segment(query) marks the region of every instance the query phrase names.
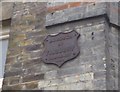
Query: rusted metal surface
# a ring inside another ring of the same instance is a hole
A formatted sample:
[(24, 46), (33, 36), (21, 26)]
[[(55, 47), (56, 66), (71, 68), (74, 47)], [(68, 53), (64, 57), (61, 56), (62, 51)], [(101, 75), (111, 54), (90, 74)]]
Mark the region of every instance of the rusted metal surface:
[(54, 64), (60, 67), (66, 62), (77, 57), (79, 55), (80, 51), (77, 40), (78, 40), (78, 39), (80, 35), (81, 34), (79, 34), (75, 31), (73, 29), (73, 31), (65, 33), (62, 32), (56, 35), (48, 35), (44, 41), (45, 49), (42, 55), (42, 59), (45, 63), (50, 64)]

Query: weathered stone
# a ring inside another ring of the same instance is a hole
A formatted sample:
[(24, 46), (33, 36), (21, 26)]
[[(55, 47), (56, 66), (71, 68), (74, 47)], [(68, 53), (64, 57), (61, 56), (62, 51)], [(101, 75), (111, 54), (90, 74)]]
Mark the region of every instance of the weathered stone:
[(79, 74), (83, 73), (81, 74), (92, 71), (92, 69), (91, 65), (85, 64), (87, 65), (79, 65), (79, 67), (77, 66), (75, 67), (65, 68), (61, 70), (57, 70), (59, 71), (57, 72), (59, 77), (62, 76), (68, 76), (74, 74)]
[(25, 47), (26, 49), (26, 51), (32, 51), (41, 49), (41, 44), (37, 44), (33, 45), (30, 45)]
[(5, 63), (11, 65), (12, 64), (16, 61), (16, 57), (8, 57), (6, 61), (8, 61)]
[(23, 89), (23, 85), (16, 85), (12, 86), (3, 86), (3, 90), (5, 91), (6, 90), (19, 90)]
[(28, 60), (30, 57), (30, 55), (25, 53), (24, 51), (20, 51), (22, 52), (16, 56), (17, 60), (16, 62), (20, 61), (21, 62)]
[(69, 76), (64, 78), (65, 83), (72, 83), (79, 82), (80, 78), (80, 75), (72, 75), (74, 76)]
[(33, 43), (34, 42), (30, 39), (28, 40), (26, 39), (24, 40), (20, 42), (19, 41), (19, 46), (23, 47), (24, 46), (32, 45)]
[(85, 83), (85, 89), (88, 90), (94, 90), (93, 81), (91, 80), (87, 81)]
[(21, 78), (19, 77), (10, 77), (9, 80), (9, 85), (18, 84), (19, 83)]
[(33, 57), (39, 58), (40, 58), (40, 57), (42, 54), (42, 50), (38, 50), (40, 51), (32, 52), (28, 53), (30, 54), (30, 58), (35, 58)]
[[(105, 12), (105, 7), (106, 7), (104, 3), (100, 3), (100, 4), (96, 4), (95, 6), (90, 4), (89, 6), (93, 8), (87, 11), (85, 10), (86, 8), (86, 6), (85, 6), (76, 7), (79, 8), (79, 13), (77, 9), (76, 11), (76, 8), (71, 8), (66, 10), (61, 10), (63, 11), (58, 12), (58, 14), (54, 14), (57, 16), (48, 15), (51, 17), (47, 17), (47, 20), (46, 25), (49, 26), (47, 25), (52, 25), (60, 23), (68, 22), (69, 20), (69, 22), (75, 20), (87, 18), (89, 17), (98, 15), (106, 13)], [(102, 8), (97, 8), (100, 7), (101, 4), (102, 5)], [(99, 12), (98, 12), (97, 11), (101, 11)], [(96, 12), (98, 13), (96, 14)], [(61, 21), (60, 19), (61, 17)], [(68, 15), (70, 16), (67, 16)]]
[(44, 87), (48, 87), (50, 83), (50, 81), (46, 81), (42, 80), (43, 81), (39, 81), (38, 86), (39, 90), (40, 89)]
[(26, 83), (25, 85), (27, 90), (28, 89), (33, 89), (38, 88), (38, 82), (29, 82), (31, 83)]
[(27, 33), (27, 38), (32, 38), (33, 37), (40, 36), (41, 35), (41, 31), (34, 31), (36, 32), (31, 32)]
[[(46, 13), (45, 10), (45, 4), (37, 3), (32, 3), (28, 2), (24, 3), (20, 3), (16, 2), (14, 5), (12, 18), (11, 19), (11, 28), (9, 44), (8, 51), (6, 68), (4, 77), (6, 78), (3, 85), (3, 90), (10, 90), (8, 89), (15, 90), (13, 89), (18, 90), (24, 89), (22, 90), (29, 89), (35, 89), (39, 86), (37, 86), (37, 82), (31, 83), (30, 83), (30, 81), (43, 80), (44, 78), (44, 74), (40, 72), (41, 67), (35, 66), (41, 64), (41, 59), (36, 59), (38, 58), (37, 55), (35, 55), (33, 56), (35, 50), (41, 50), (41, 41), (39, 42), (37, 41), (36, 43), (35, 39), (31, 39), (34, 37), (39, 36), (45, 32), (42, 33), (41, 31), (45, 31), (44, 22), (43, 22), (45, 18), (44, 18)], [(42, 21), (39, 26), (41, 26), (37, 29), (35, 28), (38, 22), (37, 20)], [(39, 14), (38, 11), (42, 11), (42, 16), (38, 15)], [(34, 67), (34, 69), (32, 71), (30, 67)], [(40, 10), (38, 9), (43, 9), (44, 6), (44, 10)], [(29, 82), (29, 83), (26, 84), (25, 82)], [(38, 31), (39, 29), (39, 33)], [(42, 6), (39, 6), (40, 5)], [(35, 11), (32, 11), (33, 10)], [(8, 67), (9, 66), (11, 67)], [(23, 85), (24, 84), (26, 85)]]
[(16, 39), (14, 39), (15, 42), (22, 41), (25, 39), (26, 39), (26, 35), (24, 34), (16, 34)]
[[(118, 52), (118, 44), (118, 32), (116, 28), (117, 25), (112, 26), (112, 24), (108, 26), (109, 22), (107, 18), (106, 11), (106, 3), (89, 3), (82, 6), (67, 9), (63, 10), (50, 14), (46, 18), (46, 25), (45, 22), (45, 14), (46, 14), (44, 5), (41, 3), (15, 3), (14, 10), (12, 20), (12, 25), (10, 41), (8, 54), (9, 58), (7, 58), (8, 63), (6, 63), (5, 78), (3, 86), (3, 89), (22, 89), (24, 90), (28, 89), (41, 90), (101, 90), (117, 89), (118, 73)], [(50, 64), (46, 64), (40, 59), (43, 51), (45, 50), (44, 46), (43, 41), (48, 34), (57, 34), (60, 32), (72, 31), (73, 29), (80, 33), (81, 37), (78, 41), (80, 48), (80, 55), (76, 58), (72, 60), (68, 63), (65, 63), (60, 69), (54, 65)], [(47, 27), (47, 31), (45, 31), (45, 24)]]
[(39, 42), (43, 40), (44, 39), (46, 38), (43, 36), (37, 36), (39, 37), (35, 37), (35, 42)]
[(26, 82), (38, 80), (43, 80), (44, 78), (44, 74), (34, 74), (30, 75), (24, 76), (22, 80), (24, 81), (22, 82)]
[(57, 71), (55, 70), (51, 71), (49, 71), (45, 73), (45, 79), (52, 79), (57, 78)]
[(12, 65), (10, 66), (12, 67), (21, 69), (20, 68), (22, 67), (22, 63), (21, 62), (17, 62)]
[(20, 69), (16, 71), (10, 71), (6, 72), (4, 76), (7, 77), (13, 76), (17, 76), (23, 74), (24, 72), (24, 71)]
[(95, 79), (99, 79), (105, 77), (106, 77), (106, 71), (98, 71), (100, 72), (96, 72), (95, 71), (94, 76)]
[(94, 91), (95, 90), (106, 90), (106, 83), (105, 79), (99, 79), (97, 80), (93, 80)]
[(93, 73), (84, 73), (86, 74), (81, 74), (80, 77), (80, 81), (93, 80), (94, 78)]
[(27, 75), (37, 73), (42, 73), (41, 68), (41, 64), (36, 64), (38, 65), (35, 65), (28, 67), (25, 68), (25, 74)]
[(34, 65), (41, 64), (41, 58), (36, 58), (38, 59), (34, 59), (28, 60), (24, 62), (23, 63), (23, 68), (28, 68)]
[(47, 87), (43, 89), (46, 90), (50, 90), (48, 91), (53, 90), (57, 90), (57, 86), (50, 86), (52, 87)]
[(105, 62), (101, 62), (94, 64), (92, 67), (93, 71), (99, 71), (103, 70), (104, 71), (106, 67), (104, 66)]
[(85, 83), (83, 82), (79, 83), (75, 83), (62, 85), (58, 86), (58, 90), (81, 90), (85, 89)]
[(4, 85), (9, 85), (9, 78), (5, 78), (3, 82)]

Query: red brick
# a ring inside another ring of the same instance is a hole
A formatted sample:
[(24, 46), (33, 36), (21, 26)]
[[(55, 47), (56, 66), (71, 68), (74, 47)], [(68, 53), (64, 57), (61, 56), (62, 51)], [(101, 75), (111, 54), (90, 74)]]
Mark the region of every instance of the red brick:
[(61, 5), (52, 7), (48, 7), (48, 12), (52, 12), (61, 10), (73, 7), (81, 6), (79, 5), (82, 3), (78, 2), (70, 2), (72, 3), (68, 3)]

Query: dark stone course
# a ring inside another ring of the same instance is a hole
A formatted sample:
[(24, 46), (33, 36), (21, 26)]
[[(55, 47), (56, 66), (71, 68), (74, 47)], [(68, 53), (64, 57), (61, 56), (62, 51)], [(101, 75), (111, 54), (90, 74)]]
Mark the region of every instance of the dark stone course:
[(38, 80), (43, 80), (44, 78), (44, 74), (35, 74), (37, 75), (34, 74), (32, 75), (30, 75), (24, 76), (22, 80), (24, 81), (22, 82), (26, 82)]
[(16, 71), (11, 71), (5, 72), (4, 78), (5, 77), (16, 76), (21, 75), (25, 72), (24, 71), (20, 69)]
[(30, 52), (30, 57), (32, 58), (37, 57), (35, 58), (40, 58), (42, 54), (42, 51), (38, 51), (36, 52)]
[(41, 35), (41, 31), (34, 31), (36, 32), (31, 32), (26, 34), (27, 36), (27, 38), (32, 38), (33, 37), (40, 36)]
[(30, 45), (25, 47), (26, 51), (32, 51), (41, 49), (41, 44), (36, 44), (34, 45)]
[(38, 59), (34, 59), (27, 61), (23, 62), (23, 68), (28, 68), (34, 65), (41, 64), (41, 60), (42, 62), (41, 58), (36, 58)]
[(9, 83), (10, 85), (14, 84), (18, 84), (20, 81), (20, 76), (18, 77), (13, 77), (9, 79)]
[(32, 83), (25, 84), (26, 88), (30, 90), (30, 89), (34, 89), (38, 87), (38, 83), (36, 82), (30, 82)]

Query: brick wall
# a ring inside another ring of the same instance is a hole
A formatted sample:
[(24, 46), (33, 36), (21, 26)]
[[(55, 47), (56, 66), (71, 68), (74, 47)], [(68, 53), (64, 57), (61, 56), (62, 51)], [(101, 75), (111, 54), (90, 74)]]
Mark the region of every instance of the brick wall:
[(62, 10), (71, 8), (85, 5), (92, 3), (95, 3), (93, 2), (88, 2), (90, 3), (86, 2), (54, 2), (56, 3), (52, 2), (54, 3), (48, 3), (47, 7), (49, 7), (47, 9), (49, 13), (51, 13)]
[[(66, 3), (64, 4), (65, 8), (61, 8), (61, 3), (57, 9), (55, 5), (54, 9), (50, 7), (47, 9), (51, 11), (47, 14), (45, 22), (45, 16), (46, 12), (45, 7), (43, 3), (15, 3), (13, 15), (12, 20), (12, 26), (10, 36), (9, 48), (8, 53), (5, 70), (3, 89), (4, 90), (12, 89), (13, 90), (37, 89), (42, 90), (95, 90), (116, 89), (118, 88), (117, 81), (118, 80), (117, 73), (117, 65), (118, 61), (117, 60), (118, 56), (116, 53), (118, 45), (117, 42), (117, 31), (116, 27), (109, 25), (108, 17), (106, 13), (107, 8), (105, 3), (95, 3), (97, 4), (92, 3), (85, 5), (79, 6), (81, 3), (78, 2), (73, 4), (69, 9)], [(42, 43), (44, 38), (49, 34), (55, 34), (61, 32), (70, 31), (74, 29), (81, 35), (78, 41), (80, 48), (80, 55), (76, 58), (66, 63), (60, 68), (54, 65), (50, 64), (45, 64), (41, 59), (41, 55), (44, 49), (44, 45)], [(78, 5), (75, 8), (74, 5)], [(112, 79), (112, 84), (110, 83)], [(46, 25), (46, 30), (45, 28)]]
[[(37, 80), (41, 80), (44, 79), (44, 74), (40, 72), (41, 70), (37, 68), (40, 68), (42, 62), (40, 58), (42, 48), (43, 48), (41, 41), (46, 33), (45, 30), (45, 24), (46, 7), (46, 3), (20, 3), (16, 2), (15, 4), (14, 2), (14, 7), (13, 14), (11, 22), (11, 29), (9, 41), (8, 51), (6, 63), (5, 68), (5, 72), (4, 76), (5, 78), (3, 84), (3, 90), (8, 90), (12, 89), (16, 90), (25, 89), (33, 89), (37, 88)], [(31, 80), (31, 83), (27, 83), (30, 82)]]

